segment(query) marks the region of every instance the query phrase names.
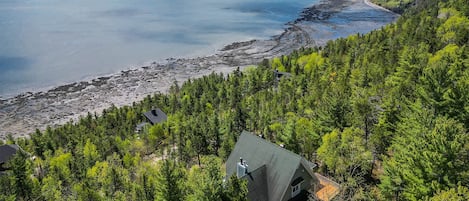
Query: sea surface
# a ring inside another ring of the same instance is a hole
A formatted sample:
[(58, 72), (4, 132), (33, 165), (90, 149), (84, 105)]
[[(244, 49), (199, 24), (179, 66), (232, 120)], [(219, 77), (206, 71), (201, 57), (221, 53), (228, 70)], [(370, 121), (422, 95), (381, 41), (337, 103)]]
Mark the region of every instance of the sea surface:
[(233, 42), (255, 39), (266, 39), (283, 31), (286, 22), (296, 19), (303, 8), (318, 2), (317, 0), (148, 0), (0, 0), (0, 99), (31, 90), (34, 91), (61, 84), (112, 73), (141, 66), (153, 61), (161, 61), (167, 58), (195, 57), (213, 53), (224, 46)]

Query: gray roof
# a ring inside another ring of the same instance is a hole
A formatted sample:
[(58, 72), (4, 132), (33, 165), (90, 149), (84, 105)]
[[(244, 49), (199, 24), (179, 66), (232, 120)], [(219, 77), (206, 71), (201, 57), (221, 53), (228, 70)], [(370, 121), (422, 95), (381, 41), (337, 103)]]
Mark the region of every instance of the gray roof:
[(140, 131), (139, 132), (143, 130), (147, 124), (148, 125), (150, 124), (146, 122), (145, 122), (138, 124), (136, 127), (136, 131)]
[(3, 163), (7, 162), (12, 157), (16, 154), (19, 149), (19, 146), (15, 145), (4, 145), (0, 146), (0, 164)]
[(280, 79), (282, 77), (291, 77), (291, 73), (285, 72), (281, 72), (277, 70), (274, 71), (274, 76), (278, 79)]
[(267, 179), (266, 172), (266, 165), (264, 165), (254, 170), (249, 172), (248, 174), (243, 177), (244, 178), (248, 180), (248, 182), (247, 186), (249, 190), (248, 193), (248, 199), (251, 201), (263, 201), (268, 200), (268, 192), (267, 185), (266, 177)]
[(308, 161), (302, 157), (277, 145), (267, 141), (247, 131), (243, 131), (240, 136), (236, 144), (234, 149), (227, 160), (226, 165), (227, 177), (231, 176), (232, 174), (236, 174), (236, 165), (240, 158), (247, 162), (248, 167), (248, 171), (255, 170), (264, 166), (266, 167), (266, 175), (267, 197), (271, 200), (280, 200), (284, 195), (289, 186), (296, 169), (302, 164), (312, 176), (312, 173)]
[(157, 108), (150, 111), (144, 113), (144, 115), (151, 123), (152, 124), (160, 123), (166, 120), (167, 118), (167, 116), (161, 109)]

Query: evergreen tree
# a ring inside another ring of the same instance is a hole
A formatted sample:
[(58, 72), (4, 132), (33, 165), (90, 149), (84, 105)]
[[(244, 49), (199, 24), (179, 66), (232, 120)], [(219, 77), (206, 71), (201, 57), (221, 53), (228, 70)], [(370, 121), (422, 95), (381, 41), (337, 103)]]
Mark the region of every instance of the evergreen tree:
[(13, 177), (12, 185), (14, 186), (13, 191), (17, 199), (23, 200), (27, 200), (31, 198), (32, 192), (32, 182), (29, 176), (30, 172), (31, 173), (29, 165), (29, 158), (27, 154), (23, 151), (19, 150), (15, 155), (9, 162), (9, 165), (12, 172), (12, 179)]
[(462, 124), (450, 118), (444, 117), (437, 117), (435, 120), (428, 111), (416, 111), (412, 114), (409, 114), (398, 126), (397, 132), (401, 135), (396, 138), (391, 148), (393, 156), (384, 162), (384, 173), (380, 187), (384, 195), (390, 198), (402, 198), (409, 200), (424, 199), (432, 196), (438, 192), (447, 188), (457, 187), (458, 182), (465, 186), (469, 184), (467, 177), (469, 173), (469, 169), (467, 165), (469, 159), (468, 155), (469, 151), (469, 136)]
[(184, 181), (184, 173), (178, 165), (177, 163), (169, 159), (164, 159), (160, 164), (159, 171), (157, 175), (156, 196), (156, 200), (161, 201), (176, 201), (183, 200), (183, 185), (182, 181)]

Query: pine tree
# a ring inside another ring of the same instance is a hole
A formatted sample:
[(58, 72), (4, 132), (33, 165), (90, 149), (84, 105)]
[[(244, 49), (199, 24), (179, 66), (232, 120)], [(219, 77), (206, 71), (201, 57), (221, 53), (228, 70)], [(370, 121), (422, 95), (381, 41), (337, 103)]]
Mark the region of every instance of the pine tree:
[(184, 173), (178, 165), (177, 163), (169, 159), (166, 159), (161, 162), (158, 174), (157, 174), (156, 197), (156, 201), (178, 201), (183, 200), (183, 190), (182, 181), (184, 181)]

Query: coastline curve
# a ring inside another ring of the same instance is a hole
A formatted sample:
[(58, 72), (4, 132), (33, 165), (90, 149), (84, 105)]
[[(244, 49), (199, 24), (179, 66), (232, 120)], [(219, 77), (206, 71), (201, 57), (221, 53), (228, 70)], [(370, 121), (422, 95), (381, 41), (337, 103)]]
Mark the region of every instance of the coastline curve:
[[(156, 93), (165, 93), (174, 82), (180, 83), (190, 79), (198, 78), (211, 73), (230, 73), (238, 67), (244, 67), (257, 64), (264, 59), (268, 59), (290, 53), (294, 50), (302, 47), (323, 46), (329, 40), (345, 36), (362, 30), (363, 20), (368, 20), (369, 28), (375, 29), (396, 19), (396, 15), (391, 13), (386, 15), (385, 23), (382, 23), (383, 19), (373, 19), (368, 17), (350, 22), (349, 26), (340, 26), (330, 18), (347, 9), (361, 8), (368, 5), (362, 0), (334, 0), (330, 1), (323, 1), (308, 8), (297, 20), (287, 23), (287, 27), (282, 34), (275, 36), (267, 40), (254, 40), (229, 44), (212, 55), (194, 58), (168, 59), (162, 62), (155, 62), (139, 68), (127, 70), (108, 76), (96, 78), (55, 87), (47, 91), (24, 93), (12, 98), (0, 100), (0, 128), (0, 139), (5, 139), (7, 135), (11, 134), (15, 137), (27, 137), (36, 129), (44, 130), (48, 126), (55, 126), (60, 125), (90, 113), (98, 114), (103, 110), (113, 105), (118, 107), (131, 104), (142, 99), (147, 96)], [(347, 30), (351, 27), (356, 30)], [(347, 12), (343, 15), (347, 18)]]

